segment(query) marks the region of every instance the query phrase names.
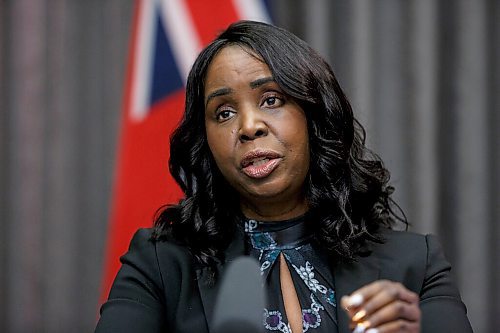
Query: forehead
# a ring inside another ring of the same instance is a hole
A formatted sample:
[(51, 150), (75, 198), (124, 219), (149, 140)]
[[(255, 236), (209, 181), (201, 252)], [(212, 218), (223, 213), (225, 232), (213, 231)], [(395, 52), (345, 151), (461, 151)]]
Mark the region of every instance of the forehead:
[(235, 77), (243, 75), (252, 75), (257, 76), (264, 75), (269, 76), (271, 72), (267, 64), (262, 59), (262, 58), (253, 51), (241, 45), (228, 45), (221, 49), (214, 57), (207, 68), (206, 77), (206, 87), (215, 82), (213, 81), (223, 81)]

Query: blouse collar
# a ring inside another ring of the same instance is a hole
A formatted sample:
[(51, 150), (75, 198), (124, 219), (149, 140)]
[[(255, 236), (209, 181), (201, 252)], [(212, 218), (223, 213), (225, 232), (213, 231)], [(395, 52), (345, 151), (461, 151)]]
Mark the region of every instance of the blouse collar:
[(311, 222), (310, 214), (307, 213), (303, 215), (292, 219), (281, 221), (259, 221), (251, 219), (243, 218), (245, 230), (245, 232), (249, 239), (253, 248), (260, 250), (289, 249), (298, 247), (310, 241), (313, 236), (312, 220)]

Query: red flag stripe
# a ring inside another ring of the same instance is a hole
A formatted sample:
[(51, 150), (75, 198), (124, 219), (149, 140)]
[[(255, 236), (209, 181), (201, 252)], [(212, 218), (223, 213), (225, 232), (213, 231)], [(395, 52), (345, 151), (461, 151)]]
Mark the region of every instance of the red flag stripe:
[(115, 275), (118, 270), (119, 264), (117, 260), (117, 250), (122, 247), (117, 245), (118, 238), (113, 235), (117, 227), (114, 225), (118, 222), (115, 216), (118, 210), (118, 205), (117, 194), (123, 191), (124, 184), (119, 180), (123, 177), (120, 167), (123, 163), (125, 140), (127, 133), (128, 126), (125, 125), (129, 122), (129, 113), (133, 91), (132, 90), (134, 75), (133, 70), (135, 63), (135, 55), (136, 45), (138, 41), (139, 18), (141, 13), (141, 1), (135, 1), (134, 12), (132, 20), (132, 27), (131, 36), (128, 53), (128, 57), (123, 102), (124, 106), (122, 114), (120, 134), (118, 145), (117, 164), (115, 168), (115, 174), (113, 182), (113, 192), (114, 196), (111, 201), (111, 207), (110, 222), (108, 226), (108, 232), (104, 262), (102, 289), (100, 300), (100, 304), (104, 302), (108, 296), (110, 287)]
[(155, 20), (158, 14), (163, 21), (175, 62), (181, 76), (185, 80), (190, 67), (201, 48), (212, 40), (231, 23), (240, 19), (268, 20), (261, 0), (213, 0), (209, 1), (193, 0), (136, 0), (135, 5), (124, 94), (121, 132), (118, 150), (116, 171), (114, 184), (104, 270), (103, 287), (100, 302), (106, 299), (113, 280), (120, 266), (119, 257), (125, 253), (133, 233), (140, 227), (151, 227), (154, 212), (163, 204), (177, 202), (182, 194), (172, 177), (168, 173), (168, 136), (180, 119), (184, 103), (184, 90), (180, 88), (153, 105), (148, 104), (152, 86), (152, 58), (155, 40)]
[(209, 43), (223, 30), (231, 23), (240, 19), (233, 5), (232, 1), (224, 0), (198, 1), (200, 0), (187, 0), (186, 3), (189, 10), (200, 39), (201, 43), (206, 46)]

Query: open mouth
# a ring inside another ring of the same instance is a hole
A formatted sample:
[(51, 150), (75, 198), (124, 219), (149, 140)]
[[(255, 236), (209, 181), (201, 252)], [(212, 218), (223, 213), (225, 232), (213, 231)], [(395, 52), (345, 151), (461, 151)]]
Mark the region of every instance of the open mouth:
[(246, 175), (251, 178), (263, 178), (268, 176), (277, 168), (283, 158), (277, 153), (273, 151), (258, 151), (252, 151), (246, 154), (241, 162), (242, 172)]
[(250, 166), (254, 166), (257, 167), (265, 164), (271, 160), (270, 158), (264, 157), (265, 158), (260, 158), (246, 162), (245, 164), (244, 162), (244, 167)]

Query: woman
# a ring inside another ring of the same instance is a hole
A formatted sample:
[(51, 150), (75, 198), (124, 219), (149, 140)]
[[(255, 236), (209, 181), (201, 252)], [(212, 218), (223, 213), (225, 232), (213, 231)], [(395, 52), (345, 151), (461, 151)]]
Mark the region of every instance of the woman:
[(260, 262), (267, 298), (262, 326), (265, 331), (288, 332), (412, 332), (471, 332), (465, 308), (449, 274), (450, 269), (434, 237), (390, 230), (397, 221), (407, 222), (393, 211), (389, 173), (378, 158), (364, 147), (364, 130), (354, 118), (349, 104), (328, 64), (304, 42), (285, 30), (262, 23), (243, 21), (232, 25), (200, 53), (189, 74), (186, 91), (186, 105), (183, 120), (171, 138), (170, 171), (186, 195), (177, 205), (168, 206), (159, 214), (153, 230), (141, 230), (135, 235), (111, 290), (108, 302), (103, 305), (96, 332), (209, 332), (213, 330), (212, 309), (224, 268), (236, 256), (246, 254), (254, 257)]

